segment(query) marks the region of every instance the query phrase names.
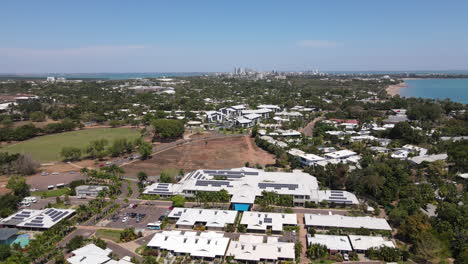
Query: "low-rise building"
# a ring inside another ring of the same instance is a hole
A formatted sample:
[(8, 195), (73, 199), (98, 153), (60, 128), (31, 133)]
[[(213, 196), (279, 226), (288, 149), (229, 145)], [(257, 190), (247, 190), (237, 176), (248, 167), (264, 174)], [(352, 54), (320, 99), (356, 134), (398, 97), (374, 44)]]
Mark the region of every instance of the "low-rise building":
[(267, 236), (269, 237), (249, 235), (240, 235), (238, 241), (231, 240), (226, 256), (231, 257), (238, 261), (253, 262), (265, 262), (288, 261), (294, 261), (295, 257), (294, 243), (280, 242), (277, 237)]
[(192, 228), (196, 225), (200, 224), (204, 226), (210, 230), (222, 230), (228, 224), (234, 224), (238, 211), (226, 210), (203, 209), (195, 208), (184, 208), (176, 207), (169, 213), (168, 218), (173, 219), (177, 219), (176, 227), (181, 228)]
[(217, 233), (212, 231), (197, 233), (199, 232), (187, 231), (164, 231), (156, 234), (147, 245), (150, 248), (169, 251), (176, 255), (185, 255), (187, 254), (194, 258), (208, 259), (221, 258), (225, 256), (230, 239), (226, 237), (221, 233)]
[(93, 244), (89, 244), (71, 252), (73, 256), (67, 259), (67, 262), (71, 264), (132, 264), (130, 257), (126, 256), (120, 260), (115, 260), (110, 257), (112, 250), (108, 248), (104, 249), (100, 248)]
[(20, 229), (37, 230), (43, 230), (48, 229), (55, 225), (61, 221), (72, 216), (76, 211), (72, 209), (64, 209), (48, 208), (43, 210), (24, 209), (15, 213), (0, 221), (0, 225), (7, 227), (15, 227)]
[(376, 236), (368, 236), (348, 235), (349, 239), (351, 243), (352, 248), (358, 253), (366, 253), (367, 250), (371, 248), (389, 247), (394, 248), (395, 246), (393, 242), (382, 237)]
[(274, 233), (281, 233), (285, 226), (297, 226), (297, 215), (295, 214), (276, 213), (262, 212), (244, 212), (241, 220), (240, 224), (246, 226), (247, 232), (256, 232), (265, 233), (269, 228)]
[(311, 227), (324, 229), (333, 228), (358, 229), (363, 228), (373, 230), (381, 230), (390, 231), (392, 230), (386, 219), (366, 216), (352, 217), (354, 216), (332, 215), (330, 211), (330, 214), (326, 215), (316, 214), (304, 214), (304, 222), (307, 227)]
[(307, 245), (310, 246), (314, 244), (318, 244), (326, 246), (330, 253), (332, 254), (341, 253), (341, 254), (350, 252), (353, 250), (352, 249), (351, 245), (347, 236), (330, 235), (326, 235), (316, 234), (312, 237), (309, 233), (307, 236)]
[[(197, 170), (186, 174), (179, 183), (175, 184), (161, 183), (156, 183), (146, 187), (143, 193), (167, 197), (175, 195), (182, 195), (186, 197), (194, 197), (198, 191), (215, 192), (226, 190), (231, 196), (231, 203), (234, 209), (238, 211), (243, 211), (248, 210), (253, 204), (256, 197), (262, 196), (262, 192), (274, 192), (280, 195), (292, 196), (294, 205), (297, 206), (305, 206), (305, 202), (311, 202), (320, 203), (325, 196), (325, 191), (320, 191), (316, 178), (310, 174), (297, 170), (290, 172), (268, 172), (263, 170), (251, 168), (238, 168), (240, 169), (222, 170)], [(351, 193), (340, 191), (346, 193), (345, 197), (352, 197), (352, 199), (343, 199), (343, 204), (358, 204), (357, 198)]]
[(81, 197), (97, 197), (99, 193), (100, 192), (105, 190), (108, 189), (108, 186), (90, 185), (80, 185), (82, 186), (78, 186), (75, 188), (76, 196)]

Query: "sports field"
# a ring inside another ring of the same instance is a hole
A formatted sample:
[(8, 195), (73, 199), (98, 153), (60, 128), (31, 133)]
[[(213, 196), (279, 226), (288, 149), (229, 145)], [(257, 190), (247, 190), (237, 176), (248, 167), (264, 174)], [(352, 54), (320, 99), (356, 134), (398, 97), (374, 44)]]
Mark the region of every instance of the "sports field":
[(111, 145), (113, 140), (120, 138), (134, 139), (139, 137), (139, 133), (137, 129), (123, 128), (98, 128), (94, 129), (87, 129), (50, 135), (42, 136), (0, 148), (0, 152), (19, 153), (28, 153), (37, 161), (42, 163), (61, 160), (60, 153), (63, 147), (69, 146), (83, 148), (91, 141), (99, 139), (107, 139)]

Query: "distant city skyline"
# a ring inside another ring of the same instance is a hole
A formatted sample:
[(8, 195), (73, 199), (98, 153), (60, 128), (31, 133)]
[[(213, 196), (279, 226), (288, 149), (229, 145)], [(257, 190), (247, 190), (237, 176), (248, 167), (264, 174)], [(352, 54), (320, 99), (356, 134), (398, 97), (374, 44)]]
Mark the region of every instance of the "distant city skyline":
[(451, 1), (450, 4), (432, 0), (422, 2), (397, 0), (392, 2), (364, 1), (296, 1), (289, 3), (282, 1), (187, 1), (183, 3), (148, 1), (129, 2), (125, 1), (32, 1), (6, 1), (2, 5), (2, 26), (0, 30), (0, 73), (18, 74), (33, 73), (102, 73), (125, 72), (232, 72), (235, 67), (252, 68), (261, 71), (301, 71), (318, 69), (322, 71), (413, 71), (468, 70), (468, 2), (460, 0)]

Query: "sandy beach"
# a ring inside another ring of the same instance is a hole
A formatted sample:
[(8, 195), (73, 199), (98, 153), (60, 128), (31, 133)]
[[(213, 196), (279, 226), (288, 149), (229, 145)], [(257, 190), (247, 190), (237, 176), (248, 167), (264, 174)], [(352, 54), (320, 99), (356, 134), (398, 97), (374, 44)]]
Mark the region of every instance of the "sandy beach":
[(400, 89), (408, 87), (407, 86), (405, 82), (404, 82), (397, 84), (393, 85), (389, 85), (386, 89), (388, 95), (389, 94), (390, 96), (394, 96), (398, 94), (399, 94)]

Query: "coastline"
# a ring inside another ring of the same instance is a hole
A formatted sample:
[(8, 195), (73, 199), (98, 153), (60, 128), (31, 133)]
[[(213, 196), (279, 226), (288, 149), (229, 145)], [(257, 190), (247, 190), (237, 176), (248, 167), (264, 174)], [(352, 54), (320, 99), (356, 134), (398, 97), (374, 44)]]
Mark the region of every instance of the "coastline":
[(400, 89), (409, 87), (407, 85), (404, 81), (398, 84), (392, 85), (387, 86), (386, 91), (388, 95), (393, 96), (398, 95), (400, 93)]

